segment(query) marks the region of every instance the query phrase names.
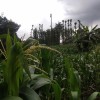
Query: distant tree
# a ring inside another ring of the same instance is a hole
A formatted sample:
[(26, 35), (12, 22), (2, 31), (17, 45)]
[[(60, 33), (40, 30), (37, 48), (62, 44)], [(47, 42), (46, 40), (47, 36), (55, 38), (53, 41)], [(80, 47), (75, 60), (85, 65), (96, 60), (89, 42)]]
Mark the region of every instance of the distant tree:
[[(20, 26), (21, 25), (19, 25), (11, 20), (8, 20), (6, 17), (0, 16), (0, 35), (7, 34), (8, 32), (8, 28), (9, 30), (9, 32), (12, 37), (15, 35), (18, 39), (16, 32), (18, 31), (18, 30)], [(2, 39), (2, 41), (5, 48), (5, 39)], [(1, 42), (0, 44), (0, 49), (2, 49)]]
[(45, 43), (47, 45), (51, 45), (51, 31), (52, 30), (48, 29), (46, 31), (45, 38), (46, 36)]
[(9, 20), (5, 17), (1, 17), (0, 15), (0, 34), (7, 34), (8, 30), (9, 29), (10, 34), (13, 36), (14, 33), (15, 35), (18, 30), (20, 26), (21, 25), (19, 25), (11, 20)]
[(100, 39), (100, 35), (98, 34), (100, 31), (99, 27), (97, 30), (96, 27), (97, 29), (97, 25), (92, 29), (90, 30), (92, 31), (89, 31), (89, 27), (88, 26), (84, 26), (81, 24), (82, 27), (77, 31), (77, 34), (79, 34), (78, 39), (77, 37), (76, 44), (77, 46), (79, 51), (88, 51), (92, 49), (97, 43), (97, 41), (98, 43)]
[[(54, 43), (55, 41), (55, 44), (60, 44), (60, 35), (62, 38), (63, 39), (63, 33), (64, 35), (63, 30), (63, 26), (59, 21), (58, 25), (57, 23), (54, 29), (55, 29), (55, 35), (54, 33), (55, 38), (54, 41), (55, 39)], [(63, 40), (63, 41), (64, 41), (65, 40)]]
[(33, 37), (34, 39), (38, 39), (38, 31), (36, 27), (33, 32)]

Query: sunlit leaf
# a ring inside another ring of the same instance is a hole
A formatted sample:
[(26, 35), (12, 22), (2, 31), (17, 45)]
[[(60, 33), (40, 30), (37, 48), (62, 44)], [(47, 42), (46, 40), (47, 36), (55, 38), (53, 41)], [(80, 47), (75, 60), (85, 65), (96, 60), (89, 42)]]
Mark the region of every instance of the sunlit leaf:
[(93, 93), (89, 96), (88, 100), (96, 100), (97, 96), (98, 96), (99, 92), (95, 92)]
[(22, 98), (14, 96), (10, 96), (8, 97), (7, 97), (1, 100), (24, 100)]
[(26, 87), (25, 87), (21, 89), (20, 94), (20, 95), (23, 99), (24, 100), (41, 100), (39, 96), (33, 89)]
[(54, 91), (55, 96), (55, 100), (61, 100), (61, 96), (62, 92), (61, 93), (61, 88), (57, 82), (55, 80), (53, 84), (52, 82), (52, 87)]

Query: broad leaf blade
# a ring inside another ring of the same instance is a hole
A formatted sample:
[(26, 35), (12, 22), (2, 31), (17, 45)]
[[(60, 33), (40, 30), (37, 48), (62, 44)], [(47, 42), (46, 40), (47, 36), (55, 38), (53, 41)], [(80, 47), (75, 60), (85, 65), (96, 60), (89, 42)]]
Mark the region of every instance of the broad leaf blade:
[(69, 90), (70, 94), (70, 95), (73, 99), (73, 96), (75, 93), (71, 91), (77, 91), (78, 97), (79, 99), (80, 97), (80, 91), (81, 93), (80, 84), (80, 78), (78, 72), (75, 70), (74, 69), (72, 64), (67, 57), (66, 59), (65, 57), (65, 68), (67, 79), (67, 80), (69, 87), (68, 87), (70, 91)]
[(55, 96), (55, 100), (61, 100), (61, 95), (62, 91), (61, 93), (61, 88), (57, 82), (55, 80), (54, 83), (53, 82), (52, 87), (54, 91)]
[(72, 99), (73, 100), (79, 100), (79, 98), (78, 91), (71, 91)]
[(41, 100), (38, 94), (32, 89), (28, 87), (23, 87), (25, 88), (22, 88), (20, 92), (20, 96), (25, 100)]
[(8, 53), (7, 61), (5, 69), (5, 80), (8, 86), (8, 94), (10, 95), (14, 95), (12, 96), (18, 95), (19, 89), (19, 83), (22, 79), (23, 75), (23, 67), (22, 69), (23, 63), (23, 51), (20, 43), (19, 42), (15, 44), (9, 49), (9, 55)]
[(92, 93), (88, 99), (89, 100), (96, 100), (97, 96), (98, 96), (99, 92), (96, 92)]
[[(32, 87), (33, 89), (37, 89), (45, 85), (50, 84), (51, 84), (51, 83), (50, 79), (46, 78), (38, 77), (39, 78), (35, 79), (35, 82), (33, 86)], [(34, 82), (34, 79), (33, 80)]]
[(15, 96), (10, 96), (8, 97), (7, 97), (1, 100), (24, 100), (22, 98)]
[(8, 33), (6, 41), (6, 48), (7, 56), (9, 54), (11, 46), (12, 46), (12, 43), (10, 34)]
[(5, 40), (7, 36), (7, 34), (2, 34), (1, 36), (0, 34), (0, 39), (4, 38)]

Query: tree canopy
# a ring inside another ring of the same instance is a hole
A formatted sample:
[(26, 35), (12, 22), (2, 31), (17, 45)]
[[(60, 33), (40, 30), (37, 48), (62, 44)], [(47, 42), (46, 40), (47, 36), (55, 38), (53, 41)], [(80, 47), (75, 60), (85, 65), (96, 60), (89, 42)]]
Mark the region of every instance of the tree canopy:
[[(9, 29), (9, 33), (11, 36), (12, 37), (16, 36), (18, 38), (17, 34), (16, 33), (18, 30), (20, 26), (21, 25), (19, 25), (11, 20), (9, 20), (5, 17), (0, 16), (0, 35), (7, 34), (8, 33), (8, 29)], [(3, 50), (3, 49), (2, 45), (3, 43), (4, 48), (6, 48), (6, 42), (5, 38), (2, 38), (2, 44), (1, 43), (0, 44), (0, 49)]]
[(14, 35), (18, 30), (20, 26), (21, 25), (19, 25), (11, 20), (9, 20), (5, 17), (1, 17), (0, 15), (0, 34), (7, 34), (8, 32), (8, 28), (10, 33), (13, 37), (13, 33)]

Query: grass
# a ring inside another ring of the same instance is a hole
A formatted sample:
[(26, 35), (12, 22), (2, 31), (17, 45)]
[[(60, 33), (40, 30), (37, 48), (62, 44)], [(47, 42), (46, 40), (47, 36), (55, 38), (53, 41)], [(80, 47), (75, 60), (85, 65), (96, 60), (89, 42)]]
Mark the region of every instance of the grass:
[(99, 73), (100, 67), (100, 44), (98, 44), (98, 46), (96, 48), (89, 52), (78, 52), (76, 47), (74, 46), (76, 45), (71, 44), (73, 45), (69, 44), (71, 45), (64, 45), (56, 46), (52, 47), (60, 51), (61, 53), (62, 51), (63, 56), (68, 58), (73, 65), (73, 67), (77, 72), (78, 70), (78, 74), (80, 78), (81, 88), (80, 86), (81, 95), (81, 99), (84, 100), (88, 100), (86, 99), (90, 96), (89, 95), (96, 91), (99, 91), (100, 89), (99, 85), (100, 83), (99, 76), (100, 78), (100, 71)]
[[(4, 80), (0, 82), (0, 99), (1, 98), (8, 96), (7, 99), (8, 100), (14, 96), (15, 100), (19, 97), (23, 98), (25, 100), (76, 100), (95, 100), (96, 96), (99, 100), (100, 99), (99, 94), (100, 88), (99, 83), (100, 85), (100, 45), (99, 45), (94, 49), (88, 52), (78, 52), (77, 48), (76, 48), (75, 44), (62, 45), (58, 46), (46, 47), (48, 46), (42, 46), (36, 41), (32, 39), (27, 40), (24, 42), (14, 41), (14, 44), (12, 44), (10, 36), (8, 34), (7, 39), (6, 45), (7, 49), (3, 51), (5, 52), (1, 52), (5, 57), (5, 59), (1, 60), (0, 65), (0, 70), (2, 73)], [(4, 91), (5, 89), (4, 94), (5, 95), (1, 94), (3, 89)]]

